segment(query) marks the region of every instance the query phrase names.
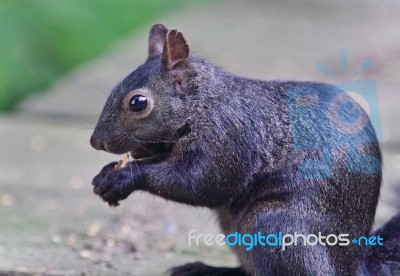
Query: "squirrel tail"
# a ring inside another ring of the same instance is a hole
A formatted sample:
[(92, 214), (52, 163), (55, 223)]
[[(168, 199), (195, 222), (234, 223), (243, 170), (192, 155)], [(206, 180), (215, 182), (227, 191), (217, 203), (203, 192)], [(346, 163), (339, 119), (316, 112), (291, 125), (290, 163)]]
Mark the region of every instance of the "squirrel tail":
[(400, 212), (390, 220), (390, 221), (374, 232), (371, 235), (383, 237), (384, 246), (371, 246), (367, 247), (364, 253), (362, 270), (364, 275), (400, 275)]

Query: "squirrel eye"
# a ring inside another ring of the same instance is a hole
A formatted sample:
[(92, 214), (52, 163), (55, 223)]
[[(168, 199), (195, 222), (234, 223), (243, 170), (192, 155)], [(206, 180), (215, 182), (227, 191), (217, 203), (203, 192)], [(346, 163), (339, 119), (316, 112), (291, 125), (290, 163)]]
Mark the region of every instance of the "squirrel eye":
[(146, 107), (148, 102), (146, 97), (142, 95), (135, 95), (130, 99), (129, 106), (130, 111), (134, 112), (138, 112), (144, 110)]

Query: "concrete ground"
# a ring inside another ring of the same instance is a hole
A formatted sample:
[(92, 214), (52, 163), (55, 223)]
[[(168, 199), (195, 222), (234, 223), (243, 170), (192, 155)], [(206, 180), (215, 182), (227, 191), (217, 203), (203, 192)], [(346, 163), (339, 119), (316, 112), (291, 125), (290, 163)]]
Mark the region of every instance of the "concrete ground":
[[(114, 210), (106, 206), (91, 192), (91, 180), (104, 164), (120, 158), (90, 149), (89, 138), (109, 91), (116, 82), (146, 59), (147, 33), (150, 26), (146, 26), (135, 36), (126, 40), (102, 57), (74, 71), (57, 82), (44, 93), (23, 102), (14, 113), (0, 116), (0, 274), (39, 275), (160, 275), (171, 266), (190, 261), (202, 260), (210, 264), (235, 265), (235, 260), (227, 247), (187, 246), (187, 235), (191, 228), (198, 233), (219, 233), (217, 224), (212, 214), (207, 209), (184, 206), (142, 193), (136, 193)], [(373, 79), (376, 84), (383, 137), (381, 141), (385, 165), (384, 183), (375, 225), (380, 225), (389, 219), (399, 208), (400, 172), (400, 129), (398, 125), (400, 98), (398, 91), (400, 75), (400, 16), (400, 3), (393, 1), (328, 1), (287, 1), (227, 1), (188, 5), (183, 9), (156, 19), (183, 31), (194, 53), (199, 54), (235, 73), (253, 78), (313, 80), (337, 82)], [(348, 70), (343, 78), (332, 79), (315, 69), (316, 62), (324, 63), (335, 75), (340, 75), (339, 49), (348, 49)], [(374, 65), (354, 79), (350, 76), (369, 57)]]

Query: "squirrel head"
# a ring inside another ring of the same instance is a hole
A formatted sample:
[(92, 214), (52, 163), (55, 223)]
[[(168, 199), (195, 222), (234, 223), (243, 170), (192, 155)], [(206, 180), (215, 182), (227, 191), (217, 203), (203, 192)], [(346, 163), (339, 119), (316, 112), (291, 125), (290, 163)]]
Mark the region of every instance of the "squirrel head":
[(96, 149), (118, 154), (130, 152), (135, 159), (145, 159), (152, 156), (170, 153), (177, 141), (189, 133), (190, 129), (186, 121), (188, 105), (188, 96), (195, 90), (189, 80), (195, 73), (189, 61), (190, 57), (190, 49), (182, 33), (175, 29), (169, 30), (161, 22), (152, 27), (149, 34), (148, 57), (145, 63), (132, 72), (114, 88), (106, 102), (90, 141), (92, 146)]

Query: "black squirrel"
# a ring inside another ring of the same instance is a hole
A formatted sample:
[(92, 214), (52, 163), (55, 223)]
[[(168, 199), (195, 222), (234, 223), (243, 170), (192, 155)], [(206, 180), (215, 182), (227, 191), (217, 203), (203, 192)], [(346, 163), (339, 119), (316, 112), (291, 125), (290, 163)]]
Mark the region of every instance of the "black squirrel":
[(384, 246), (362, 246), (350, 242), (347, 246), (309, 245), (300, 243), (282, 250), (272, 246), (255, 246), (250, 252), (241, 246), (233, 246), (242, 267), (237, 268), (217, 268), (197, 262), (170, 269), (172, 275), (387, 275), (400, 273), (400, 215), (396, 216), (381, 229), (371, 234), (381, 183), (381, 154), (374, 130), (366, 114), (350, 97), (334, 86), (321, 83), (289, 81), (265, 81), (242, 78), (226, 72), (199, 57), (191, 56), (188, 44), (180, 31), (167, 29), (164, 24), (159, 23), (150, 28), (148, 57), (145, 63), (132, 72), (113, 89), (105, 105), (90, 142), (95, 149), (117, 154), (130, 153), (134, 159), (124, 168), (116, 169), (116, 162), (106, 165), (93, 180), (94, 192), (113, 207), (136, 190), (143, 190), (170, 200), (195, 206), (206, 206), (216, 211), (223, 233), (289, 233), (334, 235), (347, 234), (350, 239), (361, 236), (378, 235), (384, 240)]

